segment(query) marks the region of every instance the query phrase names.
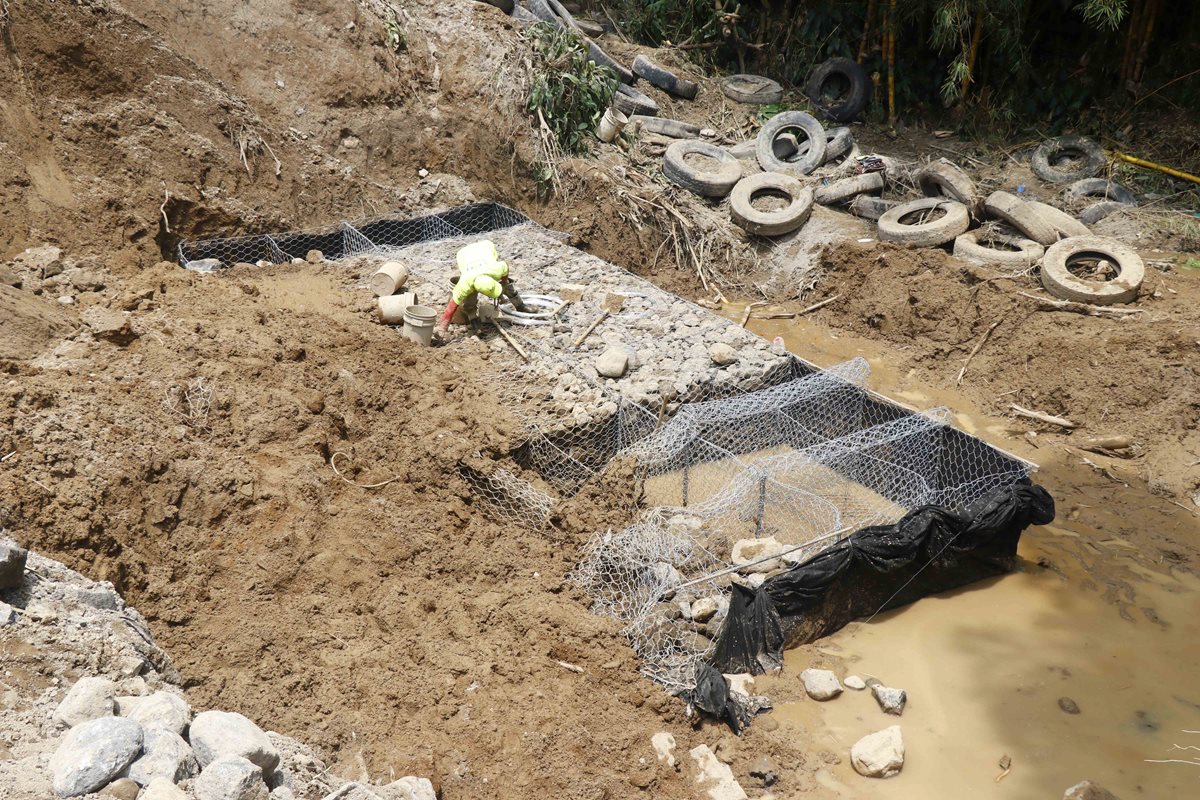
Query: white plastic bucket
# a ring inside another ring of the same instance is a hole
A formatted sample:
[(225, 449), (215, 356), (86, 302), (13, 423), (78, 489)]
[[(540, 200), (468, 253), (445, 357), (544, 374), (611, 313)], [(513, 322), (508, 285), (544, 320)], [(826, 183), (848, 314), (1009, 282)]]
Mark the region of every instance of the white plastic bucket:
[(437, 315), (436, 310), (427, 306), (417, 305), (412, 305), (405, 309), (403, 316), (402, 336), (423, 346), (429, 346), (432, 340), (432, 336)]
[(368, 284), (375, 295), (381, 297), (393, 295), (406, 283), (409, 274), (407, 267), (396, 261), (387, 261), (369, 279)]
[(377, 298), (378, 315), (381, 322), (387, 325), (402, 325), (405, 310), (417, 302), (416, 293), (407, 292), (398, 295), (382, 296)]
[(611, 143), (628, 122), (628, 118), (623, 112), (611, 107), (606, 110), (599, 123), (597, 131), (597, 135), (600, 140), (607, 143)]

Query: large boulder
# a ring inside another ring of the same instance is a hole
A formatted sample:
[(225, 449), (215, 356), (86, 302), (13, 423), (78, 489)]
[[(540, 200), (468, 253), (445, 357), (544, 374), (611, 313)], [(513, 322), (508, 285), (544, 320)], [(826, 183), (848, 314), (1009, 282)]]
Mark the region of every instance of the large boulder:
[(192, 790), (198, 800), (268, 800), (269, 791), (263, 779), (263, 773), (259, 766), (238, 755), (223, 755), (208, 763), (193, 783)]
[(54, 793), (60, 797), (73, 797), (93, 792), (107, 785), (137, 758), (142, 749), (143, 733), (140, 724), (131, 720), (110, 716), (84, 722), (69, 731), (50, 760)]
[(194, 776), (198, 770), (198, 765), (192, 749), (184, 739), (175, 732), (159, 727), (150, 727), (143, 730), (143, 754), (129, 766), (128, 776), (142, 786), (147, 786), (154, 778), (164, 778), (176, 783)]
[(54, 722), (63, 727), (73, 727), (81, 723), (98, 718), (112, 716), (114, 712), (114, 704), (115, 684), (110, 679), (102, 677), (84, 677), (77, 681), (56, 708), (53, 714)]
[(158, 728), (183, 736), (191, 719), (191, 710), (186, 700), (175, 693), (163, 690), (147, 696), (125, 696), (117, 698), (118, 715), (138, 721), (145, 729)]
[(23, 578), (28, 552), (24, 549), (17, 545), (13, 540), (6, 538), (0, 538), (0, 590), (11, 588), (20, 584)]
[(155, 778), (144, 788), (139, 796), (138, 800), (189, 800), (188, 795), (172, 782), (162, 778)]
[(900, 773), (904, 763), (905, 754), (900, 725), (895, 725), (881, 731), (867, 735), (858, 741), (851, 749), (851, 758), (854, 769), (860, 774), (867, 777), (888, 778)]
[(800, 677), (806, 692), (813, 700), (823, 701), (833, 699), (841, 694), (843, 690), (838, 679), (833, 671), (809, 668), (802, 671)]
[(239, 756), (258, 766), (265, 774), (269, 774), (279, 765), (280, 755), (265, 733), (249, 719), (238, 713), (213, 710), (204, 712), (196, 716), (190, 726), (189, 738), (200, 766), (204, 768), (217, 759), (228, 755)]

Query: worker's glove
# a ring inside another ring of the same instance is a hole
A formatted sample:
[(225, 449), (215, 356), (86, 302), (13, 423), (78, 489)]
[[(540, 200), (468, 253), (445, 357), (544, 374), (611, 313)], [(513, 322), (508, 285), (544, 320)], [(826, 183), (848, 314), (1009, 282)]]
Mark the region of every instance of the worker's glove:
[(448, 335), (448, 328), (438, 325), (435, 328), (432, 334), (432, 343), (439, 345), (444, 343)]

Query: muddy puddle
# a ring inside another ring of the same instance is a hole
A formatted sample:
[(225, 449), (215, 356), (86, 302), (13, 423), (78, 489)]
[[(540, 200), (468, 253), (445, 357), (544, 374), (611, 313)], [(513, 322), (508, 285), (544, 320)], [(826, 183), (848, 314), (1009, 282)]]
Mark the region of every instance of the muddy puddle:
[[(777, 704), (774, 714), (781, 724), (805, 727), (823, 748), (842, 755), (842, 763), (829, 767), (818, 796), (892, 799), (993, 796), (1000, 798), (1056, 797), (1082, 779), (1093, 779), (1123, 798), (1193, 797), (1200, 782), (1200, 767), (1147, 761), (1189, 757), (1173, 745), (1200, 745), (1200, 737), (1183, 731), (1200, 729), (1200, 614), (1200, 581), (1190, 577), (1156, 575), (1119, 556), (1100, 576), (1093, 570), (1095, 558), (1071, 530), (1043, 529), (1026, 534), (1017, 571), (853, 624), (827, 639), (787, 652), (783, 675), (760, 679), (760, 690), (792, 695), (800, 670), (818, 662), (843, 674), (872, 676), (908, 692), (909, 703), (901, 719), (884, 715), (868, 692), (847, 692), (831, 702), (819, 703), (800, 697)], [(855, 740), (893, 724), (901, 724), (908, 755), (902, 774), (890, 780), (866, 780), (854, 774), (847, 755)], [(1011, 770), (1000, 779), (1002, 757), (1011, 759)]]
[[(1078, 522), (1078, 507), (1104, 506), (1105, 497), (1082, 497), (1067, 485), (1058, 485), (1059, 523), (1026, 531), (1016, 571), (852, 624), (833, 636), (787, 652), (783, 674), (759, 678), (757, 688), (775, 700), (774, 719), (787, 739), (807, 741), (812, 753), (831, 753), (803, 796), (897, 800), (962, 797), (1055, 798), (1083, 779), (1096, 781), (1122, 798), (1200, 797), (1200, 766), (1150, 761), (1195, 758), (1199, 752), (1175, 746), (1199, 746), (1200, 712), (1200, 578), (1170, 572), (1167, 563), (1146, 568), (1149, 559), (1118, 533), (1145, 524), (1149, 495), (1141, 503), (1107, 509), (1103, 531)], [(872, 367), (868, 386), (918, 410), (944, 404), (953, 410), (953, 424), (1002, 448), (1014, 438), (1006, 422), (989, 417), (949, 387), (931, 387), (889, 365), (877, 342), (840, 334), (805, 318), (750, 321), (749, 329), (769, 339), (781, 335), (789, 350), (823, 367), (861, 355)], [(901, 719), (882, 714), (869, 692), (846, 692), (834, 701), (820, 704), (805, 697), (797, 675), (809, 665), (832, 669), (840, 675), (872, 676), (908, 692), (909, 704)], [(853, 772), (848, 751), (860, 737), (895, 724), (901, 725), (908, 757), (902, 774), (890, 780), (865, 779)], [(1059, 484), (1058, 466), (1034, 480)], [(745, 306), (729, 306), (723, 313), (738, 321)], [(1012, 763), (1006, 774), (999, 764), (1005, 757)], [(782, 784), (775, 795), (790, 796)]]

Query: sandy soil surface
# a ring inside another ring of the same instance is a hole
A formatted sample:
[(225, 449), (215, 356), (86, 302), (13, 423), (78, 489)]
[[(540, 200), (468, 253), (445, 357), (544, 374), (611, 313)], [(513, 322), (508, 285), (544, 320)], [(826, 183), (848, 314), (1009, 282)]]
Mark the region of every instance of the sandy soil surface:
[[(396, 12), (407, 47), (389, 51), (382, 17), (369, 4), (199, 1), (175, 3), (13, 3), (0, 64), (0, 256), (51, 241), (64, 249), (61, 275), (23, 273), (21, 288), (0, 287), (0, 497), (0, 527), (95, 579), (109, 579), (146, 616), (198, 709), (220, 704), (321, 748), (348, 775), (430, 774), (447, 797), (627, 797), (646, 787), (656, 797), (691, 797), (690, 773), (657, 765), (648, 742), (654, 730), (671, 729), (681, 751), (705, 741), (749, 784), (748, 767), (765, 751), (807, 782), (841, 757), (829, 746), (798, 739), (767, 716), (741, 739), (715, 727), (692, 731), (678, 702), (644, 680), (615, 625), (587, 614), (587, 599), (561, 581), (587, 535), (627, 521), (633, 501), (611, 485), (588, 487), (541, 532), (479, 514), (459, 470), (506, 464), (518, 428), (479, 379), (488, 350), (416, 351), (370, 319), (370, 300), (336, 269), (308, 264), (200, 278), (169, 264), (180, 238), (288, 229), (394, 210), (415, 212), (476, 197), (501, 199), (572, 235), (574, 243), (689, 297), (711, 298), (700, 277), (755, 295), (817, 287), (798, 307), (841, 292), (842, 299), (795, 323), (750, 321), (756, 333), (797, 335), (793, 350), (824, 365), (864, 351), (878, 367), (874, 386), (915, 404), (950, 402), (982, 436), (1037, 461), (1063, 515), (1096, 536), (1121, 536), (1148, 564), (1196, 568), (1197, 542), (1197, 278), (1186, 270), (1152, 271), (1136, 317), (1119, 321), (1032, 310), (1032, 279), (997, 278), (938, 252), (835, 246), (802, 278), (774, 288), (762, 267), (779, 254), (728, 232), (727, 211), (662, 186), (654, 144), (566, 164), (562, 196), (542, 203), (530, 171), (537, 147), (515, 91), (522, 58), (515, 24), (486, 3), (415, 2)], [(696, 105), (663, 103), (667, 112), (711, 126), (728, 142), (753, 132), (753, 112), (729, 103), (708, 83)], [(1009, 402), (1068, 417), (1082, 426), (1070, 435), (1010, 417)], [(1079, 449), (1081, 438), (1118, 433), (1135, 439), (1129, 459)], [(997, 320), (958, 389), (954, 379), (971, 349)], [(97, 313), (129, 315), (123, 334), (97, 324)], [(349, 486), (329, 466), (334, 453), (346, 478), (380, 488)], [(605, 41), (615, 55), (629, 60), (633, 46)], [(1156, 233), (1145, 248), (1181, 243)], [(697, 73), (665, 52), (657, 61)], [(690, 230), (666, 206), (700, 222)]]

